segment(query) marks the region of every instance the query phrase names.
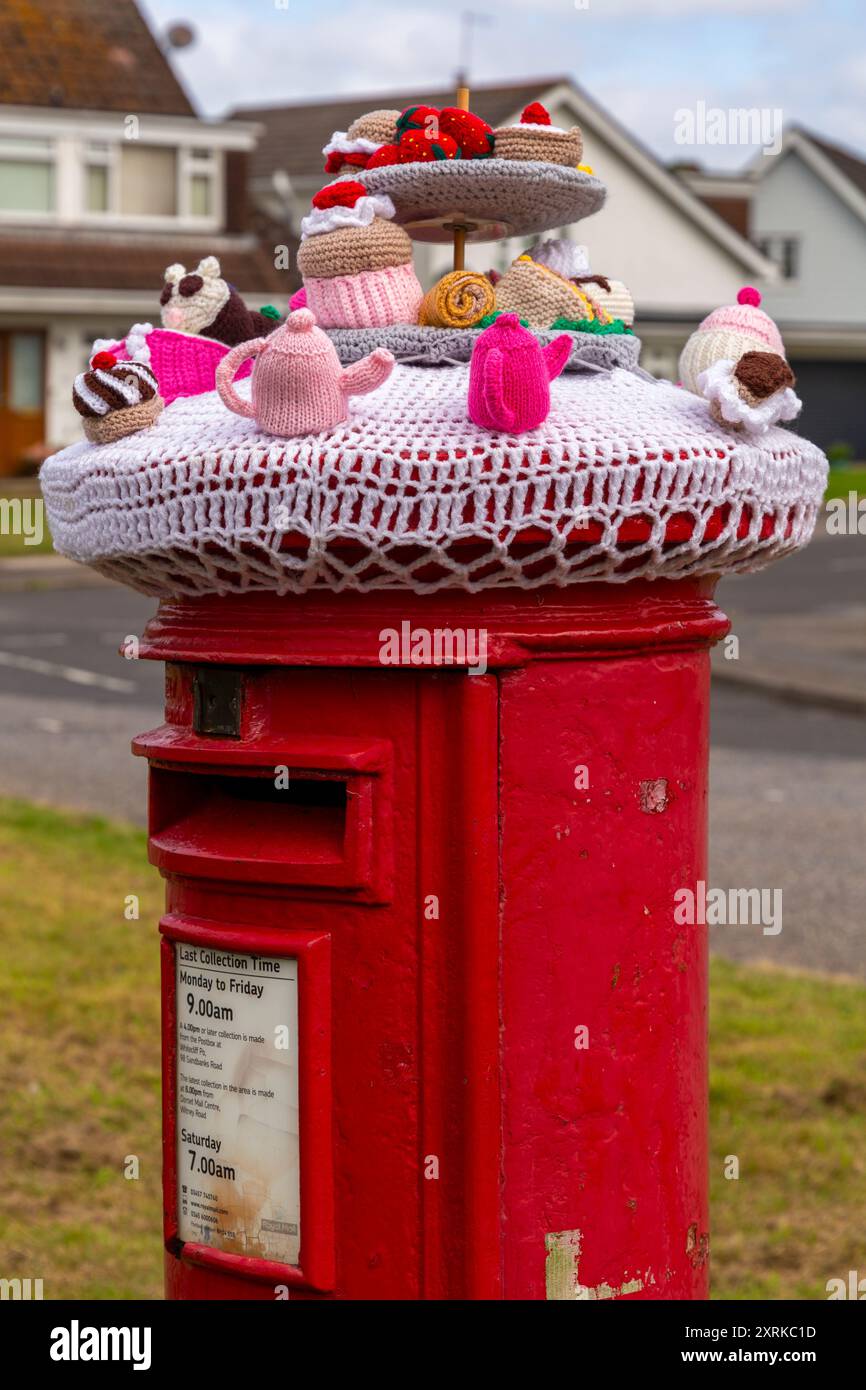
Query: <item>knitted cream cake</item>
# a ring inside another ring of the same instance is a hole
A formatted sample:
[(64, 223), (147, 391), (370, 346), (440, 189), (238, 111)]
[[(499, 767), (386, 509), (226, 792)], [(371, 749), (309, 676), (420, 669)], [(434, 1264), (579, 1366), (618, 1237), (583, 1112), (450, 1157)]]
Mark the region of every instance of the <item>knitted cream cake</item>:
[(631, 327), (634, 323), (635, 307), (631, 293), (622, 281), (609, 276), (592, 272), (587, 248), (564, 238), (551, 238), (537, 242), (528, 252), (533, 260), (549, 267), (570, 280), (614, 320), (619, 320), (625, 326)]
[(535, 261), (528, 253), (517, 258), (498, 282), (495, 291), (497, 311), (515, 313), (532, 327), (549, 328), (558, 320), (611, 323), (611, 316), (594, 301), (589, 290), (585, 290), (550, 267)]
[(93, 443), (110, 443), (148, 427), (156, 421), (163, 409), (163, 401), (159, 395), (157, 379), (149, 367), (138, 361), (118, 361), (112, 353), (102, 350), (93, 357), (90, 370), (77, 375), (73, 388), (73, 405), (82, 418), (86, 436)]
[(500, 159), (538, 161), (574, 166), (580, 165), (583, 149), (582, 135), (578, 126), (566, 130), (552, 125), (549, 114), (540, 103), (534, 102), (525, 108), (517, 125), (494, 128), (495, 156)]
[(297, 262), (304, 280), (307, 304), (321, 327), (347, 328), (376, 327), (416, 321), (423, 293), (412, 264), (412, 245), (408, 234), (394, 222), (394, 203), (385, 195), (369, 195), (361, 183), (345, 180), (328, 185), (313, 197), (311, 213), (302, 220), (302, 240)]
[(353, 121), (346, 132), (336, 131), (323, 149), (325, 157), (325, 173), (331, 176), (351, 175), (367, 166), (371, 157), (384, 145), (393, 144), (396, 139), (396, 123), (400, 113), (395, 110), (379, 109), (365, 114)]

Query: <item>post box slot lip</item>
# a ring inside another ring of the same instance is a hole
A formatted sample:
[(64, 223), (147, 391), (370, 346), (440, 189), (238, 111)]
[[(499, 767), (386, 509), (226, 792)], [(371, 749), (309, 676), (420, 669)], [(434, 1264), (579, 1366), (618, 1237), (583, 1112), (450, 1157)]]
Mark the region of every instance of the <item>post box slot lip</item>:
[(234, 770), (168, 767), (154, 769), (152, 775), (158, 778), (154, 799), (159, 819), (151, 829), (151, 846), (165, 856), (192, 856), (198, 861), (233, 861), (250, 865), (305, 868), (335, 876), (346, 870), (353, 856), (355, 833), (353, 810), (346, 777), (327, 774), (290, 775), (287, 788), (276, 787), (272, 768)]
[(135, 755), (149, 758), (153, 764), (209, 764), (217, 758), (221, 767), (230, 765), (248, 767), (285, 765), (292, 771), (340, 772), (347, 776), (362, 774), (373, 775), (383, 772), (391, 762), (392, 746), (389, 740), (376, 738), (362, 739), (338, 735), (312, 736), (296, 741), (267, 739), (242, 741), (212, 737), (199, 737), (178, 726), (164, 725), (134, 738), (131, 749)]

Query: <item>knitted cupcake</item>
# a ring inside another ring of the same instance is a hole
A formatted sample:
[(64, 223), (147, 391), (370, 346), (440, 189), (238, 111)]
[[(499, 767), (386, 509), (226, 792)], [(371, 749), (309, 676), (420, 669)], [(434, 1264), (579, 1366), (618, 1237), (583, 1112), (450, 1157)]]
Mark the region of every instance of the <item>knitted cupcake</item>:
[(736, 361), (748, 351), (769, 352), (784, 357), (785, 349), (779, 330), (773, 320), (760, 308), (761, 296), (757, 289), (747, 286), (739, 291), (736, 305), (728, 305), (715, 310), (706, 317), (688, 340), (679, 359), (679, 374), (683, 386), (697, 394), (701, 394), (698, 384), (699, 375), (719, 360)]
[(385, 145), (393, 145), (396, 139), (396, 123), (400, 113), (395, 110), (382, 109), (367, 113), (353, 121), (346, 132), (336, 131), (322, 151), (326, 157), (325, 172), (333, 176), (347, 176), (367, 167), (371, 158)]
[(78, 375), (75, 379), (73, 390), (73, 405), (83, 420), (84, 431), (90, 441), (98, 444), (112, 442), (146, 428), (156, 421), (164, 407), (156, 377), (147, 365), (137, 361), (118, 360), (112, 352), (100, 351), (93, 357), (89, 370)]
[(298, 265), (304, 280), (307, 304), (322, 328), (348, 328), (379, 327), (416, 321), (423, 294), (412, 264), (412, 246), (408, 234), (394, 222), (395, 208), (389, 196), (369, 194), (358, 181), (342, 180), (329, 185), (313, 196), (311, 213), (303, 219)]
[(795, 378), (785, 358), (784, 344), (776, 324), (760, 307), (760, 292), (748, 286), (740, 290), (736, 305), (725, 306), (712, 312), (689, 338), (680, 357), (679, 368), (683, 386), (709, 401), (711, 413), (718, 423), (753, 436), (761, 435), (776, 423), (796, 419), (802, 404), (793, 390)]
[(582, 133), (577, 125), (567, 130), (552, 125), (549, 113), (539, 102), (533, 102), (523, 110), (518, 125), (494, 128), (495, 157), (509, 160), (538, 161), (575, 167), (580, 164), (583, 151)]

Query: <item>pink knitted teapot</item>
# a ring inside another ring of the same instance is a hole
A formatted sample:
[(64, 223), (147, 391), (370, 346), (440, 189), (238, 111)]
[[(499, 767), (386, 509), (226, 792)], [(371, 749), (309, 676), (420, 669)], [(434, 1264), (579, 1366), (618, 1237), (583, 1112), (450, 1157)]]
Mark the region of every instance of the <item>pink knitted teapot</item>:
[[(285, 323), (268, 336), (241, 343), (221, 360), (216, 370), (216, 388), (226, 407), (239, 414), (256, 420), (262, 430), (281, 437), (327, 432), (348, 417), (348, 396), (370, 392), (387, 379), (394, 365), (394, 356), (382, 347), (344, 369), (328, 336), (316, 326), (314, 314), (305, 307), (290, 314)], [(233, 388), (233, 377), (242, 363), (252, 355), (257, 358), (252, 377), (251, 401), (243, 400)]]
[(476, 341), (471, 360), (468, 402), (470, 419), (485, 429), (514, 433), (536, 429), (546, 418), (550, 409), (550, 381), (562, 371), (571, 351), (572, 339), (565, 333), (543, 348), (533, 334), (522, 326), (515, 313), (501, 313)]

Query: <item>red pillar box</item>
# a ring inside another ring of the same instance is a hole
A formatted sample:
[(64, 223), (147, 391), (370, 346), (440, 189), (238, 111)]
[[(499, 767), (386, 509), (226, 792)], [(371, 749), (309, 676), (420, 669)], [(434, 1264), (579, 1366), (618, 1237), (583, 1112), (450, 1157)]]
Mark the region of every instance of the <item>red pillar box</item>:
[(228, 415), (214, 394), (175, 402), (141, 443), (67, 452), (46, 464), (43, 481), (60, 547), (163, 601), (144, 635), (141, 656), (167, 662), (166, 722), (134, 743), (150, 763), (149, 855), (166, 879), (163, 951), (166, 1282), (170, 1298), (509, 1299), (703, 1299), (708, 1291), (706, 980), (705, 929), (675, 923), (675, 893), (706, 877), (709, 648), (727, 629), (712, 596), (718, 574), (759, 565), (809, 539), (823, 486), (824, 458), (806, 442), (777, 429), (757, 443), (713, 423), (705, 401), (626, 371), (561, 378), (550, 419), (525, 440), (471, 430), (465, 415), (467, 368), (401, 367), (331, 435), (277, 441)]

